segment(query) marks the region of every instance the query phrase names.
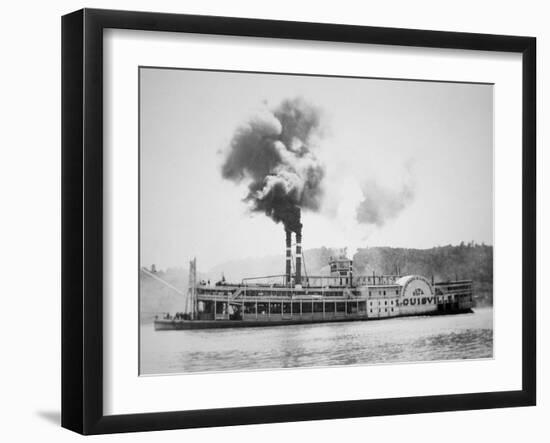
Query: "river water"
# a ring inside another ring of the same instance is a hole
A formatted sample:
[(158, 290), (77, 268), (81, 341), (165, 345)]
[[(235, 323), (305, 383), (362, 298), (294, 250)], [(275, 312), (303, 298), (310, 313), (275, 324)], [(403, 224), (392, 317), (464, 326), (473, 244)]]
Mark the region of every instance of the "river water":
[(140, 371), (141, 375), (217, 371), (228, 371), (385, 363), (490, 358), (493, 354), (493, 308), (481, 308), (470, 314), (429, 317), (411, 317), (369, 321), (249, 328), (167, 331), (154, 331), (153, 323), (141, 324)]

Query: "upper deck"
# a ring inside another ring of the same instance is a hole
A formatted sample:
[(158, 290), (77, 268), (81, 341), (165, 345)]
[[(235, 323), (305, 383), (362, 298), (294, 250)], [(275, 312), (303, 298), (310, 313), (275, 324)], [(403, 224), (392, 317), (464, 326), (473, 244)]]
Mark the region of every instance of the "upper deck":
[[(399, 295), (402, 285), (398, 282), (404, 277), (399, 275), (382, 275), (358, 276), (350, 278), (319, 276), (304, 277), (302, 285), (291, 286), (284, 283), (284, 275), (243, 279), (242, 283), (230, 283), (223, 281), (212, 283), (202, 280), (196, 286), (197, 297), (205, 299), (214, 298), (229, 298), (233, 299), (245, 297), (274, 298), (338, 298), (367, 297), (381, 298)], [(443, 282), (431, 283), (435, 295), (456, 294), (472, 294), (472, 283), (469, 279), (462, 281)], [(281, 281), (276, 281), (278, 276)]]
[(366, 286), (373, 286), (394, 285), (403, 276), (399, 275), (373, 275), (347, 276), (303, 276), (301, 285), (295, 285), (294, 282), (284, 283), (285, 275), (274, 275), (259, 277), (244, 278), (240, 283), (230, 283), (222, 280), (209, 285), (206, 281), (202, 280), (199, 285), (215, 287), (224, 286), (258, 288), (284, 288), (288, 289), (313, 288), (342, 288), (346, 287), (351, 288)]

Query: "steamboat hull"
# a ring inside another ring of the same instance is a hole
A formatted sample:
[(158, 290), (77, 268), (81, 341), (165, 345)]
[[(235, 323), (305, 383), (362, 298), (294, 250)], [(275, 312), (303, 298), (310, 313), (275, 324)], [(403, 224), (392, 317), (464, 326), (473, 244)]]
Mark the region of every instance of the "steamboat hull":
[[(419, 315), (410, 314), (391, 317), (370, 318), (362, 316), (355, 316), (339, 318), (332, 318), (318, 319), (314, 318), (288, 319), (252, 320), (154, 320), (154, 327), (156, 331), (188, 330), (209, 329), (244, 328), (257, 327), (284, 326), (293, 325), (348, 322), (357, 321), (364, 321), (387, 320), (394, 318), (410, 317)], [(421, 315), (424, 316), (430, 316), (451, 315), (473, 313), (471, 308), (457, 309), (459, 310), (429, 312)]]
[[(353, 263), (344, 254), (329, 258), (330, 276), (303, 276), (298, 272), (293, 276), (289, 274), (247, 278), (238, 283), (228, 283), (224, 278), (214, 283), (205, 280), (197, 281), (195, 260), (191, 260), (188, 293), (185, 297), (185, 310), (174, 314), (166, 313), (155, 321), (154, 326), (157, 331), (170, 330), (209, 329), (279, 326), (388, 319), (402, 317), (444, 315), (472, 312), (473, 302), (472, 280), (459, 280), (443, 282), (435, 282), (420, 275), (353, 275)], [(297, 238), (297, 258), (301, 257), (300, 238)], [(290, 251), (289, 240), (287, 236), (287, 263)], [(159, 276), (149, 273), (152, 278), (160, 280)], [(165, 282), (173, 291), (177, 289)]]

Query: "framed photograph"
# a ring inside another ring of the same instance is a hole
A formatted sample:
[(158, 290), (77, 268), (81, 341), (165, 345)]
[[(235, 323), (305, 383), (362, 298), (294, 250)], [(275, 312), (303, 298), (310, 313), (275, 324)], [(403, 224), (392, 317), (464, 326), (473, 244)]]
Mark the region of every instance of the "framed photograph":
[(535, 38), (219, 17), (83, 9), (62, 18), (62, 426), (83, 434), (93, 434), (536, 405), (536, 281)]

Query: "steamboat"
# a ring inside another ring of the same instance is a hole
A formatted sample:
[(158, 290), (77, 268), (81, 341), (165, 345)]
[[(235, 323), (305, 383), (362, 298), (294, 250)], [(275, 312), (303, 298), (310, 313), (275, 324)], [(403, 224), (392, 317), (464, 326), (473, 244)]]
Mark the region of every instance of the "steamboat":
[[(301, 226), (296, 232), (296, 245), (294, 258), (292, 252), (292, 231), (286, 229), (286, 265), (285, 274), (246, 278), (239, 283), (228, 283), (225, 278), (213, 283), (197, 279), (196, 258), (190, 262), (188, 292), (180, 292), (185, 299), (185, 311), (156, 318), (154, 322), (155, 330), (166, 330), (253, 327), (315, 323), (377, 320), (403, 316), (440, 315), (471, 313), (473, 304), (472, 297), (473, 293), (471, 280), (437, 282), (420, 275), (402, 275), (398, 272), (394, 275), (354, 275), (352, 262), (344, 251), (329, 258), (330, 275), (306, 275), (303, 263)], [(151, 271), (142, 270), (148, 275), (170, 286)]]

